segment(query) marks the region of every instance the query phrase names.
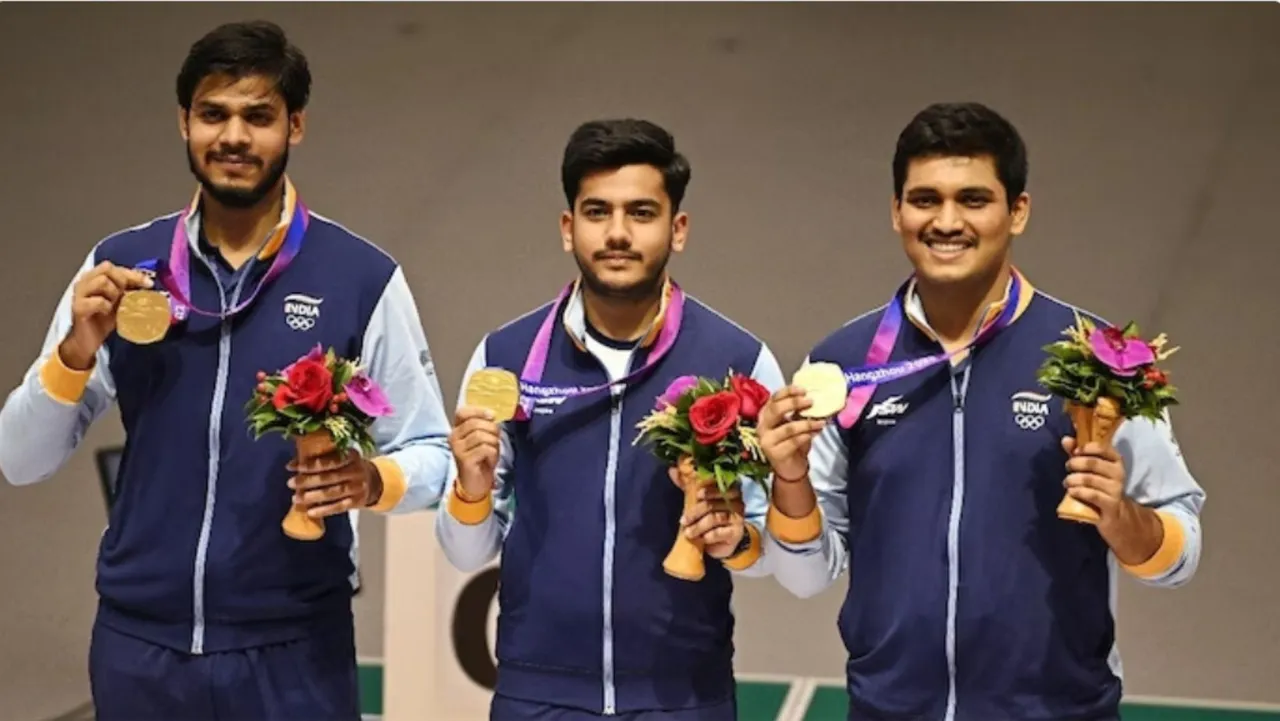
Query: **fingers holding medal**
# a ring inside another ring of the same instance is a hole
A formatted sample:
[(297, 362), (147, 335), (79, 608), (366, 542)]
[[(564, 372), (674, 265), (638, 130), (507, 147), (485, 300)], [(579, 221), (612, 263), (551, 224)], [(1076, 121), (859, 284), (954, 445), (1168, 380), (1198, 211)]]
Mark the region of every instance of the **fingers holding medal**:
[(802, 366), (793, 376), (791, 384), (774, 394), (761, 412), (758, 426), (760, 446), (778, 481), (797, 481), (804, 478), (808, 471), (808, 453), (814, 438), (826, 425), (827, 420), (843, 409), (847, 395), (847, 385), (841, 367), (831, 363), (812, 363)]
[(467, 500), (483, 499), (494, 485), (496, 469), (501, 451), (501, 430), (499, 424), (515, 418), (519, 403), (519, 381), (512, 372), (500, 368), (487, 368), (476, 371), (468, 378), (463, 394), (463, 404), (457, 413), (449, 441), (457, 467), (458, 492)]
[[(64, 361), (78, 368), (86, 368), (104, 341), (116, 328), (120, 305), (134, 292), (155, 293), (152, 279), (143, 272), (103, 261), (79, 277), (73, 285), (71, 303), (72, 327), (60, 350)], [(134, 327), (141, 326), (136, 319), (125, 323), (134, 323)], [(167, 301), (166, 297), (166, 327), (168, 323)], [(151, 318), (155, 317), (155, 310), (150, 310)], [(154, 298), (143, 302), (154, 304)], [(146, 333), (140, 332), (139, 337), (145, 337)], [(131, 312), (125, 315), (137, 315)]]

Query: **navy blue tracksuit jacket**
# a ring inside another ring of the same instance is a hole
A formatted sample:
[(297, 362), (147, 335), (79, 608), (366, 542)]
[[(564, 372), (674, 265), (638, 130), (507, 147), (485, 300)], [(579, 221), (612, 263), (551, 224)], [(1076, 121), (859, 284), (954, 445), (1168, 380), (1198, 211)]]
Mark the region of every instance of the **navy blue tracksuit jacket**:
[[(1047, 346), (1076, 322), (1076, 309), (1040, 292), (1021, 277), (1021, 296), (994, 304), (985, 315), (989, 324), (1009, 302), (1018, 303), (1014, 322), (960, 361), (879, 386), (857, 424), (847, 431), (832, 420), (813, 443), (809, 474), (820, 503), (808, 519), (790, 519), (771, 509), (765, 545), (777, 580), (802, 598), (817, 594), (848, 570), (849, 584), (837, 625), (846, 648), (850, 719), (918, 719), (932, 721), (1051, 721), (1118, 719), (1122, 677), (1115, 630), (1116, 560), (1095, 527), (1059, 519), (1055, 511), (1064, 494), (1067, 457), (1059, 441), (1075, 434), (1061, 400), (1046, 393), (1035, 380)], [(1123, 569), (1147, 584), (1173, 588), (1192, 578), (1201, 552), (1199, 515), (1205, 495), (1182, 460), (1167, 417), (1161, 422), (1125, 420), (1113, 442), (1127, 469), (1126, 495), (1156, 510), (1164, 526), (1164, 544), (1148, 562)], [(884, 307), (849, 322), (815, 346), (808, 360), (861, 367)], [(904, 322), (890, 360), (912, 359), (943, 352), (910, 286), (904, 299), (909, 323)]]
[[(666, 357), (635, 381), (608, 391), (535, 405), (529, 420), (504, 422), (498, 485), (493, 494), (473, 505), (448, 492), (436, 528), (447, 558), (462, 570), (476, 570), (502, 552), (497, 646), (498, 696), (606, 715), (646, 711), (672, 712), (671, 718), (731, 719), (734, 692), (732, 574), (763, 575), (760, 537), (766, 506), (763, 493), (753, 483), (743, 484), (752, 548), (724, 564), (708, 558), (706, 578), (694, 583), (666, 576), (661, 565), (676, 535), (683, 499), (665, 468), (645, 445), (634, 445), (637, 424), (675, 377), (689, 374), (722, 379), (730, 370), (753, 376), (773, 392), (783, 383), (776, 361), (765, 343), (688, 295), (679, 336)], [(659, 329), (657, 324), (635, 348), (613, 348), (587, 325), (579, 289), (575, 289), (557, 317), (542, 383), (563, 387), (600, 385), (643, 366)], [(555, 304), (547, 304), (487, 335), (475, 350), (467, 375), (482, 367), (501, 367), (519, 375), (536, 334)]]

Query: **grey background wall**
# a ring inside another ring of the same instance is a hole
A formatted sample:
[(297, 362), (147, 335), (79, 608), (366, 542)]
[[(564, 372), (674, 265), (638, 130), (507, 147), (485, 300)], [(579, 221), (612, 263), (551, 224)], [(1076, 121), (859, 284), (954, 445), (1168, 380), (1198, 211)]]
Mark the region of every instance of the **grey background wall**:
[[(1121, 592), (1121, 646), (1132, 693), (1280, 702), (1275, 515), (1280, 481), (1271, 458), (1273, 408), (1280, 403), (1280, 327), (1274, 311), (1280, 108), (1276, 5), (856, 5), (146, 4), (13, 5), (0, 3), (0, 233), (4, 262), (0, 264), (0, 385), (13, 386), (37, 351), (55, 301), (90, 245), (107, 233), (180, 207), (193, 191), (176, 126), (173, 78), (189, 43), (220, 21), (264, 16), (282, 23), (311, 58), (315, 83), (308, 138), (292, 158), (291, 173), (310, 206), (374, 240), (402, 260), (417, 296), (450, 404), (472, 346), (484, 331), (549, 298), (573, 271), (556, 235), (558, 154), (573, 125), (593, 116), (639, 115), (667, 124), (693, 162), (691, 247), (673, 268), (686, 288), (769, 340), (788, 369), (827, 331), (887, 298), (908, 269), (888, 224), (889, 161), (897, 131), (921, 105), (946, 98), (989, 101), (1019, 125), (1031, 147), (1032, 220), (1016, 251), (1018, 263), (1039, 287), (1096, 311), (1167, 331), (1185, 347), (1175, 366), (1186, 404), (1174, 417), (1187, 459), (1208, 490), (1205, 555), (1197, 581), (1176, 593), (1153, 591), (1126, 580)], [(114, 412), (97, 425), (58, 477), (32, 488), (0, 487), (0, 716), (15, 720), (44, 718), (87, 699), (85, 651), (94, 605), (92, 562), (105, 518), (90, 451), (121, 439)], [(833, 623), (841, 589), (802, 603), (769, 582), (745, 584), (738, 599), (741, 669), (837, 676), (843, 660)], [(377, 658), (382, 640), (382, 520), (368, 515), (361, 523), (365, 593), (357, 602), (360, 653)]]

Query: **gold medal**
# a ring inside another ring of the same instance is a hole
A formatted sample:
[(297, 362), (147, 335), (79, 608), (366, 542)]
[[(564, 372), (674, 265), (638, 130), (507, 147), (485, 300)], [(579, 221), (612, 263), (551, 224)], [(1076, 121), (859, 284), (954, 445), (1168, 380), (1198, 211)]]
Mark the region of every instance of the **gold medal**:
[(513, 418), (519, 404), (519, 385), (517, 377), (508, 370), (497, 368), (486, 368), (476, 372), (469, 378), (465, 391), (465, 405), (487, 409), (493, 413), (497, 422), (504, 422)]
[(812, 407), (798, 412), (802, 416), (812, 418), (829, 418), (844, 408), (848, 394), (847, 384), (842, 369), (836, 364), (822, 362), (809, 364), (802, 367), (793, 375), (792, 384), (805, 390), (807, 396), (812, 402)]
[(116, 332), (122, 338), (136, 344), (152, 344), (164, 338), (170, 326), (171, 318), (171, 310), (168, 296), (157, 290), (136, 290), (125, 293), (116, 311)]

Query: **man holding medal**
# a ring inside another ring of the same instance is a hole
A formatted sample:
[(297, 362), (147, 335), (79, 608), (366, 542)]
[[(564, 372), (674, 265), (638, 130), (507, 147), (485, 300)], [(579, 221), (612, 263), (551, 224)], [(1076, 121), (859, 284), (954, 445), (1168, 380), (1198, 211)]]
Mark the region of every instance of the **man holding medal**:
[(687, 538), (702, 540), (711, 559), (701, 580), (692, 581), (663, 574), (663, 561), (677, 532), (683, 504), (674, 473), (643, 448), (634, 447), (637, 424), (672, 381), (682, 376), (723, 377), (730, 369), (752, 375), (761, 385), (759, 403), (783, 383), (776, 360), (764, 343), (684, 292), (666, 272), (670, 255), (684, 250), (689, 216), (680, 208), (691, 171), (666, 130), (643, 120), (586, 122), (571, 135), (560, 170), (567, 203), (560, 225), (564, 252), (571, 253), (581, 274), (557, 299), (485, 335), (468, 365), (451, 440), (459, 471), (437, 518), (437, 534), (448, 559), (463, 571), (475, 571), (502, 553), (497, 638), (498, 676), (490, 717), (496, 721), (580, 721), (605, 717), (633, 721), (732, 721), (736, 720), (730, 576), (766, 574), (760, 543), (766, 501), (755, 483), (722, 497), (713, 485), (682, 521)]
[[(851, 321), (816, 345), (790, 386), (776, 394), (761, 415), (761, 444), (775, 472), (766, 546), (778, 582), (800, 597), (813, 596), (849, 570), (850, 579), (838, 625), (846, 648), (850, 719), (910, 718), (946, 721), (1118, 720), (1122, 683), (1114, 614), (1118, 568), (1148, 584), (1172, 589), (1191, 580), (1200, 558), (1203, 492), (1180, 457), (1166, 414), (1161, 422), (1134, 417), (1121, 423), (1113, 447), (1090, 444), (1077, 449), (1061, 399), (1046, 394), (1036, 379), (1048, 345), (1075, 323), (1076, 309), (1037, 291), (1010, 263), (1012, 240), (1025, 230), (1030, 210), (1026, 151), (1014, 126), (985, 106), (969, 103), (931, 105), (911, 120), (899, 137), (893, 163), (892, 223), (916, 272), (888, 304)], [(1065, 492), (1097, 509), (1095, 523), (1075, 523), (1054, 513)]]
[[(356, 511), (404, 512), (428, 507), (437, 500), (452, 471), (446, 415), (415, 305), (401, 269), (386, 253), (331, 221), (309, 212), (285, 173), (289, 150), (303, 139), (311, 79), (306, 59), (272, 23), (221, 25), (193, 45), (177, 77), (178, 122), (199, 191), (189, 208), (113, 234), (95, 245), (55, 312), (41, 354), (0, 411), (0, 470), (13, 485), (49, 479), (76, 449), (88, 428), (113, 402), (118, 403), (126, 438), (116, 498), (100, 546), (97, 569), (99, 600), (89, 655), (91, 687), (98, 721), (173, 721), (177, 719), (358, 720), (359, 714), (351, 601), (356, 581)], [(289, 480), (293, 445), (282, 438), (252, 439), (243, 408), (253, 395), (259, 371), (282, 368), (318, 345), (358, 358), (395, 404), (395, 412), (371, 426), (380, 454), (302, 483)], [(311, 542), (285, 536), (280, 520), (294, 502), (325, 523), (326, 534)]]

